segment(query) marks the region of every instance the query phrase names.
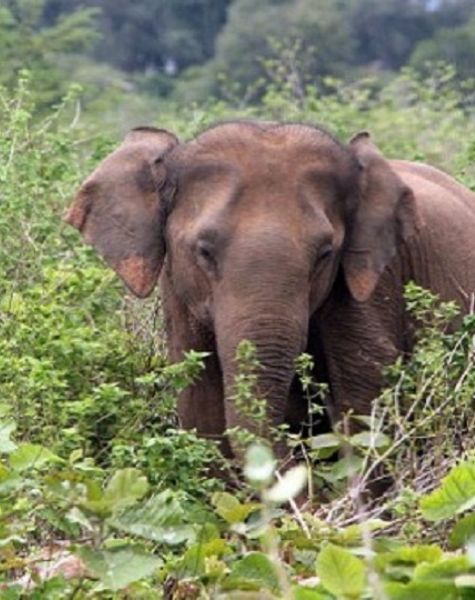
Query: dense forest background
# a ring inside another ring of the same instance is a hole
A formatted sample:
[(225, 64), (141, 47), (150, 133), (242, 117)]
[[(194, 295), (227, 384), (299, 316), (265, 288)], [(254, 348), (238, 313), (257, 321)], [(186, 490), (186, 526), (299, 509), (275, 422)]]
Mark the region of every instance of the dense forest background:
[(306, 85), (318, 85), (322, 94), (337, 81), (350, 82), (372, 77), (380, 87), (407, 64), (423, 75), (439, 60), (455, 65), (460, 81), (475, 76), (475, 3), (470, 0), (136, 0), (2, 0), (0, 7), (0, 45), (2, 52), (0, 84), (12, 86), (23, 68), (33, 72), (33, 85), (40, 108), (47, 108), (60, 100), (73, 80), (82, 86), (82, 105), (103, 114), (118, 106), (123, 99), (142, 98), (138, 105), (145, 115), (156, 114), (158, 104), (168, 100), (181, 103), (202, 102), (210, 97), (242, 104), (255, 103), (261, 98), (268, 84), (282, 69), (297, 98), (304, 95)]

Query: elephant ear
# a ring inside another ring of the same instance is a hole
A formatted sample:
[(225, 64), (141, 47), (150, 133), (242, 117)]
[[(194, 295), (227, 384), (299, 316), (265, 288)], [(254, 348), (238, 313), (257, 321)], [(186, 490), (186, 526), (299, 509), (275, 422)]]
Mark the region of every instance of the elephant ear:
[(167, 179), (163, 159), (166, 154), (178, 144), (177, 138), (166, 130), (145, 127), (132, 130), (117, 149), (105, 158), (81, 186), (66, 216), (65, 220), (80, 231), (87, 242), (93, 246), (110, 266), (115, 270), (134, 294), (140, 297), (147, 297), (155, 286), (163, 263), (165, 252), (164, 232), (165, 216), (162, 197)]
[(398, 245), (416, 232), (418, 227), (418, 222), (413, 192), (399, 177), (371, 140), (370, 136), (366, 131), (353, 136), (349, 144), (360, 165), (359, 195), (353, 216), (347, 244), (342, 261), (345, 279), (351, 294), (356, 300), (362, 302), (367, 300), (373, 292), (381, 275), (397, 252)]

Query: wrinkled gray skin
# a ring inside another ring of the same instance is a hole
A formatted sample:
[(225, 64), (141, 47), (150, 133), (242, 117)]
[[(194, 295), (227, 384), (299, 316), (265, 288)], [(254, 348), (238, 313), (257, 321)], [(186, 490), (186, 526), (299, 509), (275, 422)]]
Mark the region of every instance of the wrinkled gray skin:
[[(102, 162), (81, 187), (66, 219), (82, 232), (137, 296), (148, 296), (160, 275), (171, 360), (180, 360), (187, 349), (211, 352), (202, 379), (180, 396), (179, 413), (183, 426), (220, 440), (224, 454), (233, 454), (223, 429), (246, 424), (231, 399), (236, 347), (243, 338), (255, 343), (262, 368), (258, 381), (259, 393), (267, 399), (268, 420), (274, 425), (299, 422), (307, 409), (294, 380), (294, 360), (303, 350), (315, 356), (317, 378), (330, 384), (329, 412), (333, 421), (346, 409), (366, 414), (381, 385), (381, 367), (411, 349), (411, 329), (404, 310), (403, 287), (410, 278), (448, 299), (454, 299), (467, 311), (475, 289), (475, 195), (443, 173), (425, 165), (384, 159), (366, 133), (359, 134), (346, 146), (318, 128), (291, 124), (236, 122), (216, 126), (183, 145), (170, 132), (142, 127), (130, 133), (120, 147)], [(283, 455), (285, 446), (276, 448)]]

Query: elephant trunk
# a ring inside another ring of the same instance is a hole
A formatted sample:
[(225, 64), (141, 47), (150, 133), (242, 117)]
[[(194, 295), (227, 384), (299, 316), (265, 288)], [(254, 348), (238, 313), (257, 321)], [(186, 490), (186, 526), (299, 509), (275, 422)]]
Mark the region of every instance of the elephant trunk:
[[(307, 333), (307, 321), (306, 314), (297, 316), (298, 312), (295, 307), (273, 306), (255, 308), (251, 311), (252, 317), (242, 316), (236, 317), (230, 322), (216, 324), (218, 352), (222, 368), (225, 391), (225, 414), (228, 428), (239, 427), (265, 437), (271, 437), (272, 429), (284, 423), (288, 405), (290, 388), (295, 370), (295, 359), (305, 348)], [(265, 401), (265, 417), (256, 419), (250, 401), (246, 398), (239, 398), (236, 382), (239, 366), (236, 360), (236, 352), (241, 340), (249, 340), (255, 347), (258, 366), (256, 373), (255, 397)], [(274, 445), (275, 452), (282, 457), (287, 451), (285, 444), (279, 443)], [(234, 452), (238, 457), (242, 452), (242, 448), (231, 439), (231, 443)]]

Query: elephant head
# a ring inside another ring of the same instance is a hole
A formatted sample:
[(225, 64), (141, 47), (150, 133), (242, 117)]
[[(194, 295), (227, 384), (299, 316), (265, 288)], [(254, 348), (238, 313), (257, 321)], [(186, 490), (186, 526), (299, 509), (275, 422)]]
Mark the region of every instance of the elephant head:
[[(232, 396), (235, 351), (242, 338), (253, 341), (262, 367), (258, 391), (268, 399), (268, 418), (275, 426), (283, 422), (294, 370), (294, 359), (306, 348), (309, 319), (327, 299), (341, 269), (350, 298), (362, 303), (371, 296), (380, 276), (397, 251), (398, 244), (413, 232), (416, 224), (412, 192), (399, 179), (365, 133), (357, 134), (348, 145), (341, 144), (324, 130), (305, 125), (246, 122), (230, 122), (213, 127), (184, 145), (170, 133), (149, 127), (132, 130), (120, 147), (105, 159), (81, 187), (66, 219), (84, 235), (137, 296), (146, 297), (153, 289), (163, 264), (172, 288), (195, 319), (214, 334), (227, 399)], [(225, 400), (226, 425), (233, 426), (243, 422), (231, 400)]]

